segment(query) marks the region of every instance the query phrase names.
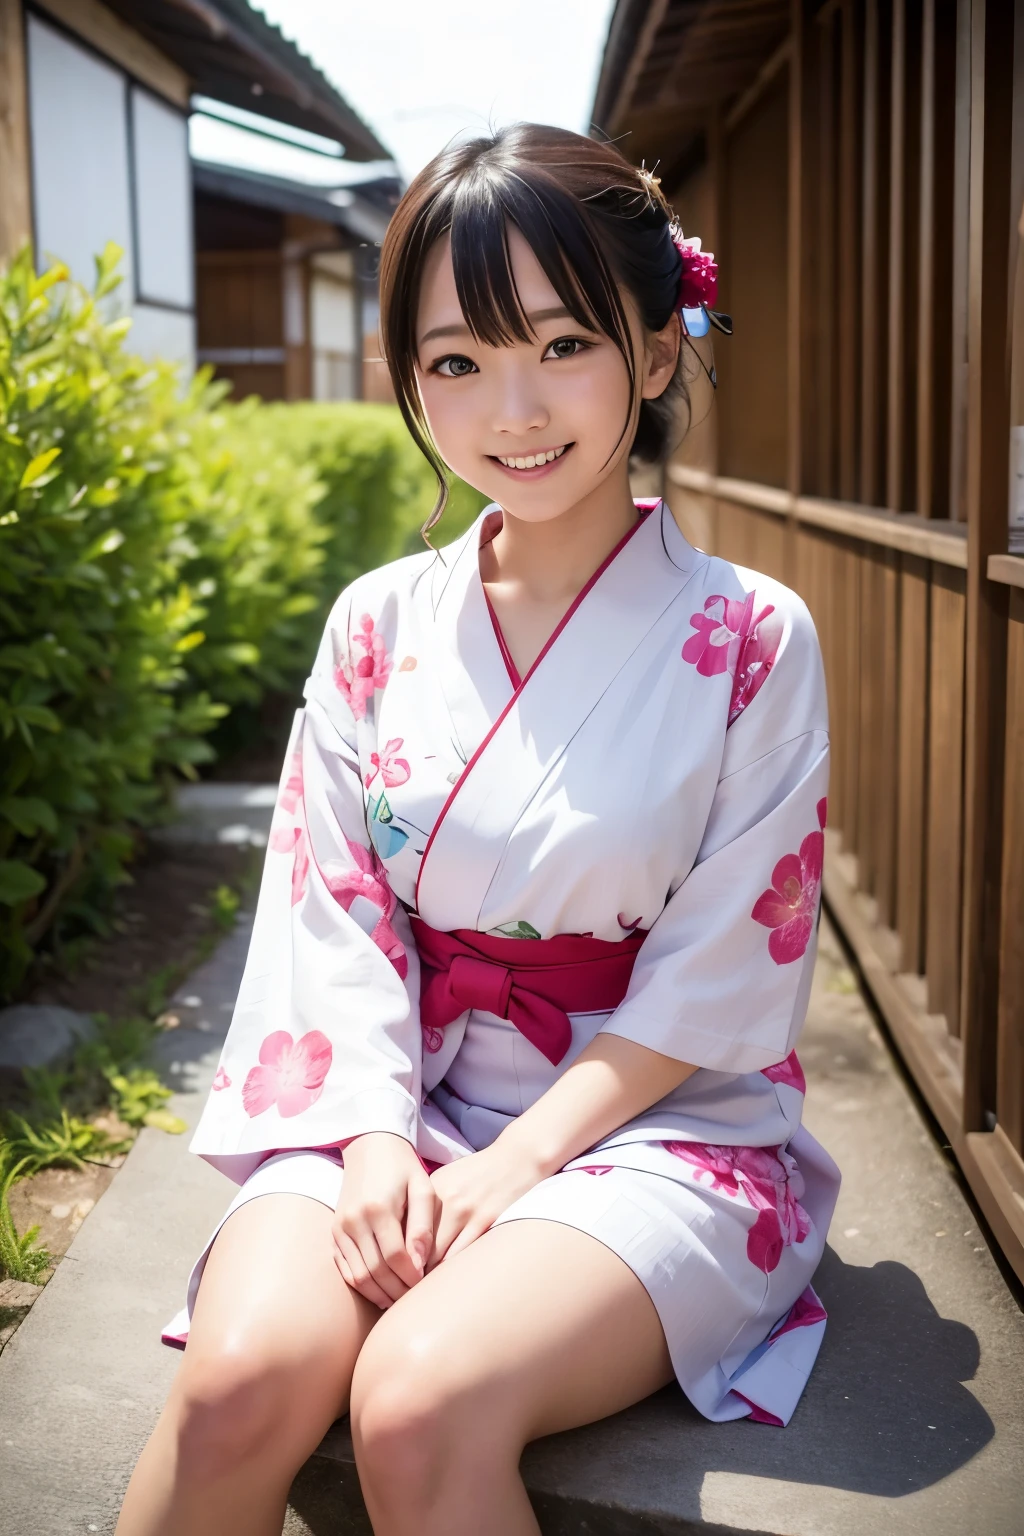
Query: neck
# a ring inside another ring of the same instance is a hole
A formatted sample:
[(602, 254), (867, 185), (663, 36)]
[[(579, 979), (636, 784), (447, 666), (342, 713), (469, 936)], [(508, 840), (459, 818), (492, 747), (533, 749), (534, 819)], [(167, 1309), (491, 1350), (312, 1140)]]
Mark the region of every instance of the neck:
[(502, 529), (481, 552), (481, 572), (484, 583), (514, 586), (530, 600), (541, 604), (573, 599), (638, 519), (638, 512), (630, 494), (627, 466), (623, 465), (589, 495), (554, 518), (537, 522), (520, 519), (503, 510)]

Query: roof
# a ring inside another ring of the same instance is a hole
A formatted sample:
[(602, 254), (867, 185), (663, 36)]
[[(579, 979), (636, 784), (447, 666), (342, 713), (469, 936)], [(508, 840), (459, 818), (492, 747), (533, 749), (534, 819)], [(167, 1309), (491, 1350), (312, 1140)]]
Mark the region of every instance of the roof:
[(649, 166), (660, 159), (669, 185), (674, 181), (673, 170), (688, 159), (713, 107), (726, 109), (752, 85), (758, 74), (785, 41), (790, 27), (790, 0), (617, 0), (611, 20), (591, 116), (596, 130), (621, 141), (620, 148), (636, 162), (643, 158)]
[(106, 4), (188, 74), (194, 90), (217, 100), (326, 137), (341, 144), (352, 161), (388, 160), (392, 155), (311, 60), (245, 0), (106, 0)]
[(192, 160), (193, 184), (196, 191), (284, 213), (297, 213), (329, 223), (344, 231), (360, 243), (375, 245), (382, 240), (400, 187), (397, 178), (377, 179), (365, 187), (323, 188), (258, 172), (196, 160)]

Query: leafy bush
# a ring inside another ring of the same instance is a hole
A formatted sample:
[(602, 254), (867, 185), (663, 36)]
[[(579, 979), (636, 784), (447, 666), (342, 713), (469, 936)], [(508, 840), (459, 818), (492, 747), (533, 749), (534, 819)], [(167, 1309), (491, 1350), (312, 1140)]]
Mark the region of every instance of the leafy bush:
[[(313, 467), (323, 489), (315, 514), (327, 533), (317, 626), (321, 626), (327, 610), (339, 592), (359, 574), (425, 547), (419, 531), (435, 502), (436, 486), (432, 472), (410, 437), (396, 405), (304, 402), (261, 406), (258, 415), (259, 430), (297, 464)], [(433, 543), (449, 542), (466, 528), (485, 503), (485, 497), (461, 481), (453, 479), (451, 497), (441, 526), (434, 532)]]
[(26, 252), (0, 277), (0, 950), (0, 991), (11, 991), (60, 908), (87, 923), (120, 875), (132, 845), (130, 830), (157, 815), (172, 773), (191, 774), (211, 753), (203, 738), (225, 709), (200, 688), (185, 689), (187, 656), (201, 638), (197, 598), (179, 578), (184, 553), (174, 549), (182, 502), (179, 459), (186, 422), (204, 409), (207, 381), (200, 379), (183, 398), (175, 369), (165, 364), (148, 365), (124, 351), (125, 320), (108, 322), (99, 303), (116, 282), (117, 250), (111, 247), (100, 260), (94, 297), (70, 286), (60, 266), (36, 278)]
[[(225, 403), (223, 387), (201, 372), (186, 388), (171, 364), (142, 362), (124, 349), (129, 320), (108, 320), (102, 301), (116, 284), (119, 252), (112, 245), (97, 262), (97, 286), (91, 296), (70, 282), (63, 266), (36, 277), (26, 251), (0, 277), (0, 998), (19, 987), (39, 944), (104, 926), (104, 916), (143, 828), (165, 815), (173, 784), (224, 752), (252, 749), (295, 705), (330, 604), (355, 575), (422, 546), (418, 530), (434, 502), (433, 476), (409, 437), (396, 407), (372, 405)], [(452, 538), (474, 518), (484, 498), (456, 482), (441, 537)]]

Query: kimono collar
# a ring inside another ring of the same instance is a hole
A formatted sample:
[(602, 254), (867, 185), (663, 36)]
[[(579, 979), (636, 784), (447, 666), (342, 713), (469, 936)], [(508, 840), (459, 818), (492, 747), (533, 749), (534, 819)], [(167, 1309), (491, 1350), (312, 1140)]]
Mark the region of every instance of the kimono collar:
[(473, 911), (479, 911), (504, 848), (521, 813), (615, 677), (707, 558), (684, 539), (666, 505), (662, 501), (623, 539), (573, 603), (518, 689), (513, 691), (489, 615), (479, 569), (481, 538), (493, 529), (498, 508), (487, 507), (464, 536), (439, 553), (430, 584), (431, 651), (454, 731), (468, 760), (427, 842), (417, 887), (417, 911), (436, 929), (466, 926), (467, 894)]

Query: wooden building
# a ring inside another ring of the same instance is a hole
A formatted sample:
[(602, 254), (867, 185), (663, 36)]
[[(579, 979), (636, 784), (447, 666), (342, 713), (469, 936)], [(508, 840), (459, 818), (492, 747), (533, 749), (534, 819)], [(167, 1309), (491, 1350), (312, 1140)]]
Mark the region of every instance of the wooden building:
[(667, 493), (677, 518), (695, 543), (784, 580), (806, 597), (819, 629), (829, 678), (834, 747), (825, 894), (895, 1040), (1009, 1261), (1024, 1279), (1024, 140), (1024, 4), (1011, 0), (617, 0), (592, 113), (594, 124), (659, 173), (687, 233), (699, 234), (720, 261), (720, 307), (734, 315), (735, 335), (714, 347), (720, 388), (713, 413), (707, 384), (694, 384), (694, 429), (667, 470)]
[[(113, 302), (133, 318), (130, 346), (146, 355), (209, 361), (243, 393), (255, 391), (272, 398), (357, 398), (364, 393), (364, 297), (375, 297), (365, 250), (381, 239), (398, 186), (393, 179), (360, 187), (314, 187), (190, 160), (188, 118), (197, 94), (231, 110), (258, 114), (257, 122), (318, 135), (352, 162), (388, 161), (388, 151), (307, 58), (243, 0), (0, 0), (0, 260), (31, 240), (40, 265), (51, 257), (65, 261), (77, 279), (91, 282), (94, 257), (110, 239), (122, 247), (125, 279)], [(371, 369), (371, 394), (379, 389)]]

